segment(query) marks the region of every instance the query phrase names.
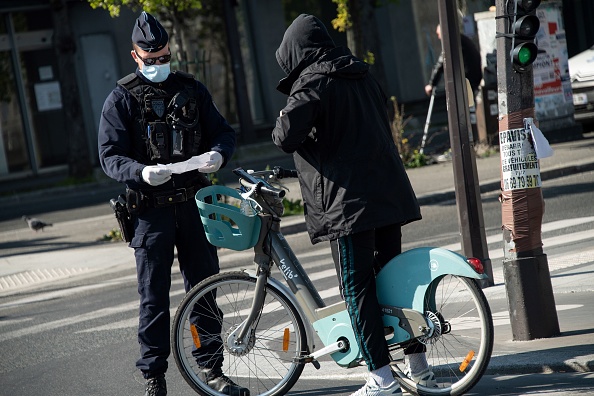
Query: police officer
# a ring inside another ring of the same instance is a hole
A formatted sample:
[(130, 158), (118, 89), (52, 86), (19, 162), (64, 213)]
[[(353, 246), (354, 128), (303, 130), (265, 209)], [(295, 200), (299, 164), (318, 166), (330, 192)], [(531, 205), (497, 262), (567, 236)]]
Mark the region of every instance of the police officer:
[[(169, 294), (175, 247), (186, 291), (207, 277), (219, 272), (219, 265), (216, 250), (206, 239), (194, 197), (197, 190), (210, 183), (202, 173), (215, 172), (231, 158), (235, 148), (235, 132), (218, 111), (206, 87), (189, 74), (170, 70), (171, 55), (166, 29), (151, 15), (143, 11), (133, 27), (131, 56), (138, 66), (135, 72), (121, 79), (107, 98), (102, 109), (98, 138), (99, 157), (102, 168), (108, 176), (126, 185), (127, 206), (133, 220), (134, 235), (128, 243), (134, 250), (140, 299), (138, 337), (140, 356), (136, 364), (146, 380), (146, 396), (162, 396), (167, 394), (165, 376), (168, 366), (167, 359), (170, 353), (170, 305)], [(233, 383), (222, 371), (221, 340), (209, 340), (204, 337), (201, 348), (194, 352), (197, 362), (211, 387), (225, 395), (249, 395), (248, 390)], [(171, 170), (157, 165), (184, 161), (204, 153), (209, 159), (201, 169), (173, 175)], [(210, 334), (220, 332), (218, 318), (204, 318), (197, 311), (195, 321)]]

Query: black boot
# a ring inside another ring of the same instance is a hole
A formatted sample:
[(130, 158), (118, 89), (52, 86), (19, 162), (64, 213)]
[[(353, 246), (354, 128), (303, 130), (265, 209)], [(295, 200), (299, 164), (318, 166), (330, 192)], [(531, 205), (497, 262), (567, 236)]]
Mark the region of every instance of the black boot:
[(207, 381), (208, 386), (217, 391), (227, 395), (234, 396), (249, 396), (250, 394), (248, 389), (238, 385), (235, 383), (224, 374), (221, 369), (204, 369), (205, 379), (206, 383)]
[(155, 377), (147, 378), (146, 381), (146, 389), (145, 396), (167, 396), (167, 390), (165, 377), (164, 373)]

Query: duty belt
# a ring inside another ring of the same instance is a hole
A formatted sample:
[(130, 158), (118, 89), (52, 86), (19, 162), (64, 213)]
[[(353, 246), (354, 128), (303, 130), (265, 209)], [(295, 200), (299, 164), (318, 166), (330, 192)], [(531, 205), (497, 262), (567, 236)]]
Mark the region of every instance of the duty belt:
[(193, 186), (186, 188), (179, 188), (179, 189), (163, 191), (147, 193), (143, 192), (142, 194), (145, 201), (148, 207), (152, 207), (156, 208), (170, 205), (183, 202), (194, 199), (197, 189), (197, 188)]

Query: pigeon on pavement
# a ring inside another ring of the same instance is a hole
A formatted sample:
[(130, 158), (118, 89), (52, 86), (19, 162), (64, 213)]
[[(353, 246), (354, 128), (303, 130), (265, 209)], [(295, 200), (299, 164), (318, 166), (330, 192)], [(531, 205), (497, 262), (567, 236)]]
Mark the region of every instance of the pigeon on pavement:
[(44, 227), (53, 226), (51, 225), (53, 224), (44, 222), (39, 219), (35, 218), (31, 218), (27, 216), (22, 216), (22, 219), (26, 221), (30, 229), (34, 230), (36, 232), (40, 230), (44, 231)]

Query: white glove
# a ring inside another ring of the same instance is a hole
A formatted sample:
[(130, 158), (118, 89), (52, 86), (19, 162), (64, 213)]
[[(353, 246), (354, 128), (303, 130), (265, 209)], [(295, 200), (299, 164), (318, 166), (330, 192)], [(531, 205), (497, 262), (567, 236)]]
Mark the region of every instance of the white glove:
[(145, 182), (152, 186), (157, 186), (162, 184), (166, 182), (171, 179), (171, 170), (167, 169), (157, 166), (145, 166), (142, 171), (142, 177)]
[(215, 151), (211, 151), (207, 153), (206, 154), (210, 155), (210, 158), (203, 167), (198, 168), (198, 171), (204, 173), (211, 173), (215, 172), (220, 169), (221, 166), (223, 162), (223, 158), (221, 154), (219, 152)]

